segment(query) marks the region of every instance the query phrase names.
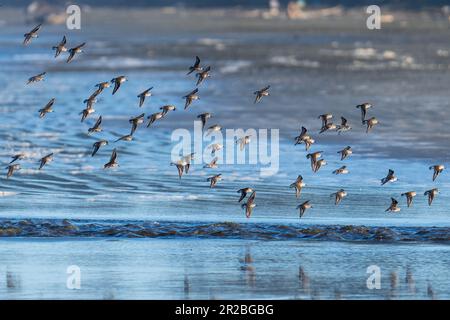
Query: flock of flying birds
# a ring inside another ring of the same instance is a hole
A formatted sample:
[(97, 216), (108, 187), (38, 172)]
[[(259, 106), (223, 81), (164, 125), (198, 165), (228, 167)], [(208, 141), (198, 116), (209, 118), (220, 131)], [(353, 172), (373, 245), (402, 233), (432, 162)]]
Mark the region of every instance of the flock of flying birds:
[[(98, 88), (84, 101), (87, 107), (80, 112), (82, 122), (89, 116), (95, 112), (94, 107), (98, 96), (105, 89), (114, 84), (112, 95), (116, 93), (127, 78), (123, 76), (117, 76), (110, 81), (99, 83), (94, 87)], [(187, 75), (196, 72), (197, 81), (195, 89), (183, 97), (186, 110), (194, 101), (199, 99), (198, 86), (210, 76), (210, 66), (204, 68), (198, 55), (194, 64), (190, 66)], [(332, 123), (333, 114), (323, 114), (318, 117), (322, 122), (319, 134), (329, 131), (336, 131), (340, 134), (352, 129), (345, 118), (341, 116), (341, 124)], [(246, 217), (250, 217), (255, 206), (256, 191), (249, 187), (236, 191), (240, 194), (239, 203), (249, 195), (242, 207), (245, 211)], [(69, 53), (66, 62), (70, 63), (76, 55), (83, 52), (84, 43), (69, 49), (66, 46), (67, 40), (65, 35), (61, 42), (52, 48), (55, 52), (55, 59), (63, 52)], [(356, 106), (361, 112), (361, 121), (368, 133), (380, 122), (374, 117), (366, 118), (367, 111), (373, 106), (369, 103), (364, 103)], [(326, 165), (326, 161), (322, 157), (322, 150), (306, 154), (306, 158), (310, 159), (312, 172), (318, 172), (322, 166)], [(177, 167), (180, 180), (184, 172), (188, 174), (191, 162), (194, 158), (194, 152), (170, 164)], [(115, 141), (131, 141), (136, 130), (140, 124), (144, 123), (145, 113), (130, 119), (131, 129), (130, 134), (124, 135)], [(300, 135), (295, 138), (295, 145), (304, 144), (307, 152), (316, 141), (308, 133), (306, 128), (302, 127)], [(163, 118), (169, 112), (177, 109), (172, 105), (164, 105), (159, 109), (163, 111), (154, 113), (147, 117), (148, 121), (147, 127), (151, 126), (154, 122)], [(24, 153), (13, 155), (12, 160), (8, 166), (7, 178), (11, 177), (15, 171), (20, 169), (20, 163), (13, 163), (26, 157)], [(302, 189), (306, 186), (300, 174), (289, 187), (295, 189), (296, 198), (300, 198)], [(23, 45), (29, 45), (33, 38), (37, 38), (42, 25), (40, 24), (24, 35)], [(263, 97), (269, 96), (270, 85), (254, 92), (255, 98), (254, 103), (260, 102)], [(47, 113), (51, 113), (56, 98), (52, 98), (39, 112), (39, 117), (44, 118)], [(114, 147), (109, 161), (104, 165), (105, 169), (119, 166), (117, 159), (117, 151)], [(348, 194), (343, 188), (330, 195), (335, 198), (335, 205), (339, 204)], [(152, 86), (138, 95), (139, 101), (139, 108), (143, 106), (146, 98), (151, 96)], [(381, 185), (398, 180), (393, 170), (389, 169), (387, 176), (381, 179)], [(101, 132), (102, 116), (99, 116), (93, 127), (88, 129), (88, 134)], [(431, 207), (434, 198), (439, 192), (437, 188), (425, 191), (424, 195), (428, 197), (428, 203)], [(429, 167), (433, 172), (433, 182), (446, 167), (440, 164)], [(312, 208), (312, 203), (308, 200), (297, 206), (301, 218), (307, 209)], [(342, 161), (353, 154), (352, 147), (348, 146), (338, 152)], [(100, 148), (108, 144), (108, 140), (99, 140), (93, 144), (93, 150), (91, 156), (95, 155)], [(400, 212), (399, 202), (395, 198), (391, 198), (391, 204), (385, 211)], [(417, 192), (409, 191), (400, 195), (406, 197), (407, 207), (410, 207)], [(40, 159), (39, 171), (53, 159), (53, 152)], [(242, 151), (250, 142), (250, 136), (245, 136), (236, 140)], [(222, 179), (222, 174), (216, 174), (206, 179), (210, 182), (211, 189)], [(42, 81), (47, 73), (46, 72), (30, 77), (27, 84)], [(202, 127), (204, 130), (207, 120), (212, 117), (211, 113), (203, 113), (197, 116), (202, 122)], [(344, 165), (332, 172), (338, 175), (349, 173), (348, 167)], [(222, 129), (220, 125), (215, 124), (207, 129), (207, 135)], [(203, 168), (218, 168), (218, 156)], [(217, 143), (210, 146), (212, 154), (221, 149), (222, 145)]]

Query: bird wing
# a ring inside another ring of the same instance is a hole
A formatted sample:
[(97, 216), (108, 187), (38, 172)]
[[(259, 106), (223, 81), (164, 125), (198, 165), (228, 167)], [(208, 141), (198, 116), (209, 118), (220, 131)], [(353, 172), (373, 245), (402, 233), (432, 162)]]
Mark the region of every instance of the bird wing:
[(34, 29), (33, 29), (29, 32), (32, 33), (30, 34), (35, 33), (40, 29), (42, 24), (37, 25)]
[(218, 157), (215, 157), (210, 163), (210, 165), (216, 165), (218, 160)]
[(194, 68), (198, 68), (200, 64), (200, 59), (197, 55), (196, 57), (196, 60), (194, 66)]
[(182, 165), (178, 164), (176, 165), (178, 172), (180, 180), (181, 178), (183, 173), (183, 169), (184, 167)]
[(66, 61), (68, 63), (70, 63), (73, 58), (74, 58), (75, 54), (75, 53), (74, 49), (70, 49), (69, 52), (70, 54)]
[(116, 77), (114, 80), (114, 88), (112, 94), (114, 95), (119, 88), (120, 87), (120, 83)]
[(112, 163), (116, 162), (117, 156), (117, 154), (116, 149), (113, 149), (112, 154), (110, 160), (111, 164)]
[(245, 198), (247, 194), (244, 189), (241, 189), (237, 191), (241, 193), (239, 200), (237, 201), (240, 202)]
[(80, 49), (86, 45), (86, 42), (83, 42), (83, 43), (79, 45), (72, 49), (78, 50), (76, 49)]
[(94, 148), (92, 153), (91, 156), (94, 156), (96, 154), (100, 147), (100, 143), (98, 142), (94, 143), (93, 146)]
[(44, 108), (44, 109), (48, 109), (51, 108), (51, 107), (54, 103), (55, 102), (55, 98), (52, 98), (46, 105)]
[(99, 117), (96, 122), (94, 126), (94, 128), (98, 128), (101, 124), (102, 120), (102, 116), (99, 116)]
[(304, 136), (306, 134), (307, 130), (303, 125), (301, 131), (300, 136)]

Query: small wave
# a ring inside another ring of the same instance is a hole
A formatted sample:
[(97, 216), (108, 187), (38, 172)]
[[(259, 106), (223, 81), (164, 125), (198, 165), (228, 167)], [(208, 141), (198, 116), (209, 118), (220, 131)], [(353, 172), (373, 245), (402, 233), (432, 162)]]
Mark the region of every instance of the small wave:
[(12, 58), (13, 61), (28, 62), (34, 62), (38, 61), (39, 62), (52, 61), (53, 59), (52, 55), (46, 54), (30, 53), (26, 53), (28, 54), (14, 54)]
[(197, 44), (207, 46), (211, 46), (215, 49), (219, 51), (225, 50), (226, 46), (224, 42), (218, 39), (208, 38), (202, 38), (197, 41)]
[(3, 197), (14, 196), (18, 194), (18, 192), (2, 191), (0, 191), (0, 197)]
[(113, 237), (136, 238), (204, 238), (241, 239), (266, 240), (309, 240), (359, 242), (446, 242), (450, 242), (450, 227), (375, 227), (344, 225), (322, 225), (318, 226), (286, 225), (259, 223), (240, 223), (228, 222), (212, 223), (136, 221), (105, 221), (83, 220), (45, 220), (41, 219), (11, 220), (1, 219), (0, 224), (0, 237)]
[(131, 57), (109, 57), (103, 56), (93, 60), (86, 60), (78, 62), (78, 66), (87, 67), (97, 68), (100, 66), (105, 69), (110, 69), (127, 68), (134, 69), (132, 68), (151, 67), (157, 67), (161, 65), (161, 63), (157, 61), (148, 59), (143, 59)]
[(292, 56), (275, 56), (270, 59), (271, 63), (283, 66), (290, 67), (296, 67), (315, 68), (319, 68), (321, 64), (317, 61), (307, 60), (298, 60), (296, 57)]
[(198, 200), (202, 198), (207, 198), (205, 197), (201, 197), (197, 195), (165, 195), (157, 194), (159, 195), (153, 194), (155, 195), (148, 194), (150, 195), (139, 195), (138, 198), (140, 199), (158, 201), (165, 201), (184, 200)]
[(246, 61), (240, 60), (242, 61), (237, 61), (229, 62), (231, 63), (224, 66), (219, 69), (220, 72), (226, 74), (236, 73), (242, 69), (242, 68), (246, 68), (252, 65), (250, 61)]

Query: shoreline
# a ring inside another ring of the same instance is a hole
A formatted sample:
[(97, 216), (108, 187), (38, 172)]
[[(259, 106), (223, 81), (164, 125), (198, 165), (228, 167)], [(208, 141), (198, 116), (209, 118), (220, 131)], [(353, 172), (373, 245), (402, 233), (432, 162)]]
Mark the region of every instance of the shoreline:
[(392, 226), (336, 225), (307, 225), (259, 223), (217, 222), (143, 221), (95, 220), (62, 219), (58, 220), (40, 219), (10, 220), (0, 219), (0, 238), (51, 238), (55, 239), (64, 238), (70, 239), (89, 238), (126, 239), (137, 238), (160, 239), (219, 239), (277, 241), (295, 240), (302, 241), (308, 241), (313, 240), (331, 242), (365, 243), (370, 244), (374, 243), (397, 244), (413, 243), (418, 244), (429, 243), (450, 244), (450, 227)]

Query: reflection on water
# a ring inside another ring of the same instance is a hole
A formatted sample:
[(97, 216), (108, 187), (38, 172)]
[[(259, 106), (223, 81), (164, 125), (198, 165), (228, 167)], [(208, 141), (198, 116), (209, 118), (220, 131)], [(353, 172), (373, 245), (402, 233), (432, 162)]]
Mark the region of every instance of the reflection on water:
[[(284, 299), (448, 299), (450, 283), (447, 275), (449, 251), (448, 246), (436, 245), (378, 245), (325, 242), (224, 240), (196, 239), (155, 239), (151, 240), (123, 239), (115, 241), (103, 240), (68, 240), (61, 241), (47, 240), (27, 240), (12, 239), (3, 241), (8, 245), (0, 247), (0, 254), (3, 258), (0, 268), (0, 278), (7, 280), (0, 282), (0, 297), (10, 299), (20, 298), (99, 299), (263, 299), (271, 298)], [(66, 269), (68, 265), (79, 265), (81, 272), (81, 290), (66, 289)], [(365, 284), (369, 275), (365, 272), (370, 264), (381, 268), (381, 289), (369, 290)]]

